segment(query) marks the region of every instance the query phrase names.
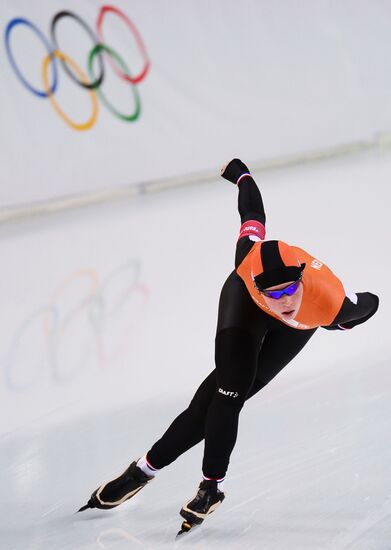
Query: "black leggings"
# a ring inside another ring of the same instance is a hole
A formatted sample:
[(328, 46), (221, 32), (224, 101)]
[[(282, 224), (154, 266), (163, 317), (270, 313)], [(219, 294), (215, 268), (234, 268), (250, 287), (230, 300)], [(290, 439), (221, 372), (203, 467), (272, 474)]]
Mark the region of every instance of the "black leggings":
[(218, 479), (224, 477), (229, 463), (230, 456), (236, 442), (239, 414), (245, 402), (267, 384), (297, 355), (317, 329), (307, 330), (293, 329), (263, 312), (252, 300), (242, 280), (234, 271), (228, 278), (223, 287), (220, 299), (217, 332), (215, 342), (215, 368), (202, 383), (196, 392), (188, 408), (176, 418), (161, 438), (152, 447), (148, 453), (148, 459), (152, 466), (158, 469), (165, 467), (190, 448), (205, 439), (203, 470), (205, 476)]

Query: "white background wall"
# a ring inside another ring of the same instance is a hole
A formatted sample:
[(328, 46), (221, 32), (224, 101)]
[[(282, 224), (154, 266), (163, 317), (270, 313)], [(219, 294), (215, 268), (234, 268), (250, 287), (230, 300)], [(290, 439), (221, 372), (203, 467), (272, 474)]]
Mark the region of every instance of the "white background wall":
[[(227, 158), (238, 155), (254, 161), (370, 138), (377, 132), (389, 132), (391, 117), (391, 73), (389, 60), (391, 11), (388, 3), (374, 0), (331, 2), (324, 0), (261, 2), (257, 0), (211, 2), (204, 0), (168, 1), (116, 0), (116, 4), (132, 19), (143, 37), (151, 62), (150, 72), (138, 87), (142, 103), (141, 118), (131, 125), (117, 120), (101, 104), (97, 124), (89, 131), (77, 132), (66, 125), (55, 112), (48, 101), (32, 95), (17, 79), (8, 61), (3, 44), (0, 58), (2, 115), (0, 128), (1, 144), (1, 165), (0, 208), (111, 188), (216, 168)], [(61, 9), (73, 10), (94, 28), (101, 2), (3, 0), (0, 8), (2, 33), (13, 17), (25, 17), (35, 23), (48, 38), (51, 18)], [(33, 86), (42, 87), (41, 71), (45, 48), (29, 29), (19, 25), (11, 33), (11, 46), (20, 69)], [(82, 121), (91, 113), (88, 94), (72, 82), (59, 65), (59, 86), (56, 100), (71, 118)], [(125, 58), (134, 73), (143, 65), (134, 41), (123, 22), (109, 14), (104, 25), (106, 41)], [(83, 30), (70, 20), (59, 25), (60, 48), (85, 69), (91, 42)], [(113, 72), (105, 61), (107, 77), (102, 90), (122, 112), (134, 109), (131, 91)]]

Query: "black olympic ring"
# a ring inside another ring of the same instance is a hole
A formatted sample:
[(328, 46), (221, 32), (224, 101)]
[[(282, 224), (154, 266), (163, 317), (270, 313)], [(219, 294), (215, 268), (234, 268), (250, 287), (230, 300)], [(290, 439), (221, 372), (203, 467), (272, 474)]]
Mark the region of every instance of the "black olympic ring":
[[(56, 28), (59, 21), (65, 17), (70, 17), (80, 24), (90, 37), (95, 45), (99, 42), (96, 35), (86, 22), (73, 12), (64, 10), (57, 13), (53, 18), (51, 22), (50, 29), (51, 37), (54, 48), (56, 50), (62, 51), (59, 46), (56, 34)], [(99, 75), (95, 80), (89, 83), (84, 82), (75, 76), (74, 72), (70, 69), (66, 60), (62, 59), (60, 60), (63, 67), (67, 74), (79, 85), (87, 89), (95, 89), (102, 84), (104, 77), (104, 68), (102, 56), (99, 52), (98, 54), (99, 68)]]

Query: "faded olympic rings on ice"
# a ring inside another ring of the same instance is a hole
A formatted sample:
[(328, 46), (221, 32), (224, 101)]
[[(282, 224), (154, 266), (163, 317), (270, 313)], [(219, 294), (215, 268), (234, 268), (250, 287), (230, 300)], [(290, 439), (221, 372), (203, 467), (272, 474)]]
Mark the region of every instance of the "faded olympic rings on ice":
[(142, 315), (146, 308), (150, 293), (148, 288), (143, 282), (141, 276), (141, 266), (138, 259), (131, 258), (114, 269), (102, 280), (95, 269), (80, 269), (67, 276), (48, 297), (47, 302), (31, 313), (20, 324), (12, 338), (2, 366), (4, 381), (8, 389), (15, 392), (25, 392), (38, 383), (43, 383), (48, 380), (57, 385), (63, 385), (70, 383), (86, 369), (96, 366), (102, 369), (115, 364), (129, 353), (132, 335), (137, 327), (142, 323)]
[[(98, 16), (95, 31), (78, 15), (73, 12), (65, 10), (60, 11), (53, 16), (50, 26), (51, 43), (45, 36), (39, 28), (31, 21), (22, 17), (14, 18), (7, 24), (4, 35), (5, 47), (9, 62), (15, 74), (24, 87), (37, 97), (49, 100), (53, 108), (66, 124), (75, 130), (82, 131), (92, 128), (96, 122), (99, 109), (97, 95), (103, 104), (116, 118), (128, 122), (134, 122), (139, 118), (141, 111), (141, 102), (137, 87), (146, 77), (150, 68), (150, 60), (143, 40), (136, 26), (126, 14), (117, 7), (105, 5), (101, 7)], [(39, 89), (33, 86), (22, 73), (17, 64), (11, 46), (11, 35), (17, 26), (24, 26), (31, 30), (43, 44), (47, 52), (42, 64), (42, 75), (43, 89)], [(116, 52), (113, 48), (105, 43), (103, 30), (105, 18), (108, 13), (113, 14), (121, 19), (130, 31), (135, 41), (143, 63), (142, 67), (138, 74), (133, 74), (122, 56)], [(74, 122), (59, 105), (54, 96), (58, 89), (59, 75), (58, 60), (66, 73), (73, 82), (88, 92), (91, 100), (91, 115), (83, 122)], [(78, 65), (69, 55), (62, 51), (57, 35), (58, 24), (65, 18), (69, 18), (75, 21), (86, 33), (92, 41), (92, 48), (88, 56), (88, 75), (86, 75)], [(117, 76), (131, 87), (134, 106), (133, 110), (130, 114), (122, 113), (114, 107), (102, 92), (101, 87), (105, 77), (104, 60), (107, 59)], [(98, 75), (93, 72), (94, 61), (97, 57), (98, 64)]]

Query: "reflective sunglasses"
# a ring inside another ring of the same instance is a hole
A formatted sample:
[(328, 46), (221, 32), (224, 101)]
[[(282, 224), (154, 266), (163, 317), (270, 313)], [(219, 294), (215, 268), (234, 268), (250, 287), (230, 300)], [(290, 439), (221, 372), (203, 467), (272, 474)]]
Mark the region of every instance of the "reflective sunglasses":
[(279, 299), (285, 294), (289, 296), (292, 296), (297, 290), (302, 279), (301, 277), (296, 281), (294, 282), (290, 285), (280, 290), (260, 290), (261, 293), (265, 296), (269, 298), (275, 299)]

